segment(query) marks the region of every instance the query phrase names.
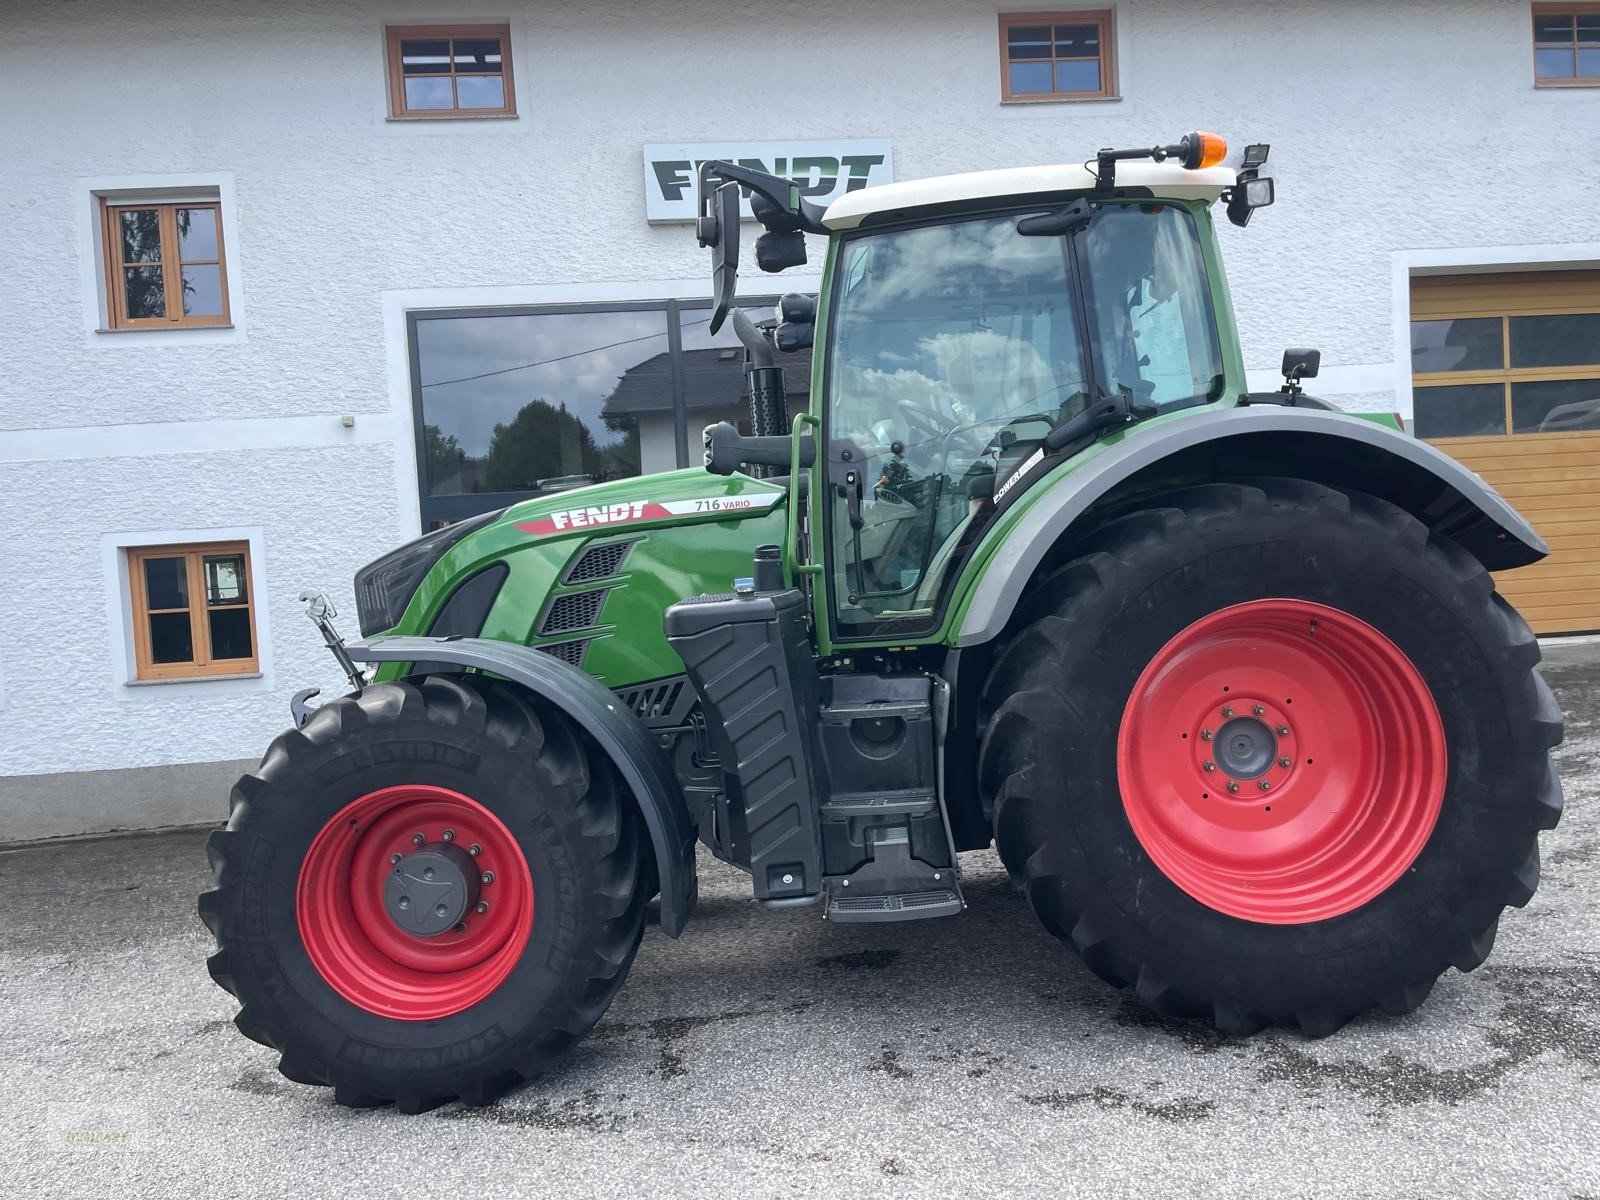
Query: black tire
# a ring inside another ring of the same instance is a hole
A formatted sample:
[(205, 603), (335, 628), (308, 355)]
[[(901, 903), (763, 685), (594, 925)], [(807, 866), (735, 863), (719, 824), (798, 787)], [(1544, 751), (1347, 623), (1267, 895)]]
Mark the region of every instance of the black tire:
[[(233, 790), (231, 820), (207, 842), (217, 888), (200, 896), (199, 912), (219, 947), (207, 962), (213, 979), (242, 1002), (234, 1024), (248, 1037), (281, 1052), (279, 1070), (292, 1081), (332, 1087), (338, 1103), (362, 1107), (391, 1102), (412, 1113), (458, 1098), (477, 1106), (553, 1067), (602, 1016), (624, 980), (641, 939), (649, 884), (641, 826), (612, 769), (557, 712), (537, 706), (513, 686), (476, 677), (434, 676), (377, 685), (319, 708), (302, 730), (287, 731), (274, 741), (257, 770), (242, 777)], [(400, 784), (429, 784), (467, 795), (498, 817), (526, 857), (536, 896), (528, 942), (503, 983), (477, 1004), (437, 1020), (396, 1020), (351, 1004), (317, 972), (297, 925), (296, 884), (302, 862), (317, 832), (348, 803), (377, 789)]]
[[(1072, 945), (1095, 973), (1167, 1016), (1208, 1018), (1225, 1032), (1245, 1034), (1279, 1022), (1322, 1037), (1375, 1004), (1395, 1015), (1415, 1009), (1447, 966), (1470, 971), (1490, 953), (1502, 909), (1528, 902), (1538, 881), (1537, 831), (1554, 827), (1562, 810), (1561, 788), (1548, 751), (1562, 738), (1561, 709), (1537, 672), (1538, 642), (1474, 557), (1388, 502), (1300, 481), (1273, 479), (1203, 486), (1174, 493), (1106, 524), (1076, 549), (1077, 556), (1036, 583), (986, 685), (980, 775), (1001, 858), (1047, 928)], [(1193, 899), (1156, 866), (1133, 831), (1119, 788), (1117, 730), (1141, 671), (1181, 629), (1227, 606), (1268, 598), (1304, 599), (1343, 610), (1377, 629), (1408, 656), (1433, 694), (1445, 734), (1448, 774), (1438, 818), (1412, 865), (1373, 900), (1327, 919), (1288, 925), (1240, 919)]]

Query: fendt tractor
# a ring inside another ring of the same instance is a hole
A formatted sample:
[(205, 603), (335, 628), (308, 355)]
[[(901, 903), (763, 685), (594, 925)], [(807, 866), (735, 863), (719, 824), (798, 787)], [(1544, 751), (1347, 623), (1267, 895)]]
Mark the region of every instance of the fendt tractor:
[[(1289, 351), (1282, 390), (1249, 389), (1213, 221), (1214, 205), (1240, 226), (1275, 198), (1262, 145), (1228, 168), (1222, 139), (1199, 132), (1164, 147), (1101, 151), (1086, 162), (961, 174), (850, 191), (823, 208), (797, 182), (718, 160), (699, 165), (697, 239), (713, 251), (713, 332), (729, 314), (743, 347), (751, 426), (706, 428), (703, 466), (547, 494), (429, 532), (355, 573), (360, 640), (342, 641), (323, 596), (303, 595), (353, 690), (324, 704), (296, 695), (295, 722), (232, 791), (230, 820), (208, 843), (216, 883), (199, 908), (217, 943), (210, 975), (241, 1002), (237, 1028), (281, 1053), (280, 1071), (349, 1105), (482, 1104), (557, 1064), (606, 1012), (635, 957), (653, 898), (664, 935), (683, 935), (697, 895), (695, 841), (748, 873), (756, 903), (846, 923), (956, 918), (964, 909), (961, 853), (992, 846), (1042, 923), (1101, 977), (1160, 1013), (1244, 1035), (1275, 1024), (1325, 1036), (1365, 1010), (1412, 1011), (1447, 967), (1470, 971), (1489, 954), (1503, 908), (1527, 903), (1539, 878), (1537, 834), (1556, 825), (1563, 799), (1550, 754), (1563, 729), (1531, 629), (1497, 593), (1490, 573), (1539, 561), (1547, 544), (1490, 486), (1386, 416), (1345, 414), (1305, 393), (1317, 352)], [(827, 240), (819, 294), (785, 296), (774, 316), (733, 309), (742, 217), (760, 225), (754, 260), (774, 272), (805, 263), (809, 236)], [(809, 408), (786, 413), (783, 359), (810, 353)]]

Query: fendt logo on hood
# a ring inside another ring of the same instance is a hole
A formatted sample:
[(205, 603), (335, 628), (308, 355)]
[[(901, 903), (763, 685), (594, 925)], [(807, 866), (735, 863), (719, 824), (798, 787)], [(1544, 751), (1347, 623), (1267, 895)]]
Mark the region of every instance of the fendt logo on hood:
[(735, 496), (716, 496), (667, 501), (629, 501), (559, 510), (537, 519), (518, 523), (516, 528), (529, 534), (545, 535), (586, 528), (702, 514), (763, 512), (772, 508), (784, 493), (764, 492)]

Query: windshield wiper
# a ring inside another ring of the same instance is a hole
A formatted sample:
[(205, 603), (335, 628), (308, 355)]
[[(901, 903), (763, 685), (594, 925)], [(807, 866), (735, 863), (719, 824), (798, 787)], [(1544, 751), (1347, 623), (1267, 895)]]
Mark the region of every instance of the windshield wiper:
[(1105, 430), (1133, 423), (1156, 415), (1158, 408), (1154, 403), (1136, 401), (1131, 397), (1120, 392), (1114, 396), (1102, 396), (1088, 405), (1084, 410), (1052, 430), (1045, 438), (1044, 445), (1047, 453), (1054, 453), (1081, 440), (1087, 444), (1093, 441)]

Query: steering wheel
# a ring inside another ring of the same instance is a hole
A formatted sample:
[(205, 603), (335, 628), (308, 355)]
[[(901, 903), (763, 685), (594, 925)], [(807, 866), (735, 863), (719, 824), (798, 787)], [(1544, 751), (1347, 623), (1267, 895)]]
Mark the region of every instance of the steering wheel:
[(944, 416), (928, 405), (919, 404), (907, 399), (896, 400), (897, 407), (909, 426), (915, 431), (937, 438), (942, 438), (957, 427), (957, 422)]

